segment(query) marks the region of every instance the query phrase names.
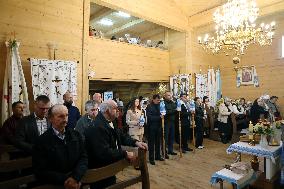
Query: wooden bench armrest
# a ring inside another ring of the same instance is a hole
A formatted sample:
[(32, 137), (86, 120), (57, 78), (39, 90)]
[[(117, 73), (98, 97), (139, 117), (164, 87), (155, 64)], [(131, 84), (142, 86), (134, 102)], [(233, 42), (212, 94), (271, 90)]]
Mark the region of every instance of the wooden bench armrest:
[[(101, 168), (93, 169), (88, 170), (84, 176), (81, 180), (82, 184), (90, 184), (109, 177), (116, 175), (118, 172), (131, 165), (127, 160), (124, 159), (109, 165)], [(150, 189), (150, 185), (148, 169), (146, 159), (146, 151), (142, 149), (138, 149), (138, 153), (139, 167), (141, 173), (139, 176), (123, 181), (117, 183), (107, 188), (110, 189), (121, 189), (139, 182), (142, 182), (142, 189)]]

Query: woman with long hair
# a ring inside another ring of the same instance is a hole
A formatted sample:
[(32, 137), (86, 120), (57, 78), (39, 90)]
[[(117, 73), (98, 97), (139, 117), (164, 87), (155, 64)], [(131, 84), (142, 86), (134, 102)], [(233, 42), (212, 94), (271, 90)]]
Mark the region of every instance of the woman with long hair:
[(142, 113), (140, 105), (139, 98), (134, 98), (131, 102), (126, 114), (126, 122), (129, 127), (129, 135), (133, 138), (137, 140), (142, 141), (144, 132), (144, 127), (142, 126), (140, 126), (139, 121)]

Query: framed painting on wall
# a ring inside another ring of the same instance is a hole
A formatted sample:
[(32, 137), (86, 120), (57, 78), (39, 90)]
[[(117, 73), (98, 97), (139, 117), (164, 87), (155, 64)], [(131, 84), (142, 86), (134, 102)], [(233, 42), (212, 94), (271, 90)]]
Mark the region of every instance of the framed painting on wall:
[(173, 96), (173, 97), (177, 98), (181, 95), (179, 94), (184, 94), (188, 95), (189, 93), (189, 87), (191, 83), (191, 75), (189, 74), (179, 74), (181, 75), (176, 75), (170, 76), (170, 91), (172, 92)]
[(254, 70), (252, 66), (248, 67), (243, 67), (240, 69), (241, 73), (241, 85), (253, 85), (254, 83), (253, 78), (254, 80)]
[(104, 102), (106, 100), (113, 99), (113, 91), (108, 91), (104, 92)]

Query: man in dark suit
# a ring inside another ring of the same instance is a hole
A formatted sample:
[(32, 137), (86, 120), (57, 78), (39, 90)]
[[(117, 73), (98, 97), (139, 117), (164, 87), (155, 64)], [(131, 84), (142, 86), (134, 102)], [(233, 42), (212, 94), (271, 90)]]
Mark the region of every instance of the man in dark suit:
[(165, 144), (168, 145), (168, 150), (166, 153), (165, 157), (168, 158), (168, 156), (167, 154), (173, 155), (177, 155), (177, 153), (173, 151), (173, 147), (175, 131), (175, 116), (177, 111), (176, 110), (177, 106), (175, 102), (173, 101), (172, 94), (170, 91), (167, 91), (164, 96), (165, 99), (164, 100), (166, 110), (165, 121), (165, 126), (164, 130), (165, 134)]
[(180, 97), (181, 102), (181, 106), (180, 119), (181, 123), (182, 143), (182, 152), (185, 153), (187, 152), (185, 151), (191, 151), (193, 150), (188, 147), (188, 142), (190, 134), (190, 122), (191, 114), (190, 110), (189, 110), (187, 105), (188, 101), (187, 96), (186, 94), (181, 94)]
[(16, 129), (21, 121), (21, 120), (23, 116), (24, 106), (23, 102), (19, 101), (12, 103), (12, 109), (13, 113), (12, 116), (7, 119), (4, 123), (2, 127), (1, 129), (0, 127), (0, 143), (13, 145), (15, 142), (15, 137)]
[[(95, 119), (94, 126), (89, 127), (85, 132), (85, 137), (86, 149), (88, 154), (89, 162), (89, 168), (97, 168), (102, 167), (108, 165), (125, 158), (131, 162), (135, 160), (136, 157), (134, 156), (133, 152), (129, 152), (122, 149), (121, 145), (133, 146), (134, 147), (136, 146), (143, 149), (147, 150), (147, 144), (133, 139), (128, 135), (122, 133), (119, 129), (114, 127), (112, 122), (114, 121), (118, 114), (117, 109), (117, 104), (112, 100), (108, 100), (101, 103), (100, 107), (100, 111)], [(114, 176), (95, 183), (91, 185), (91, 189), (97, 189), (104, 188), (113, 184), (116, 182), (116, 177)]]
[(63, 105), (55, 105), (48, 111), (48, 116), (51, 123), (51, 127), (43, 134), (39, 136), (33, 148), (33, 164), (34, 172), (38, 180), (43, 184), (49, 184), (60, 185), (67, 189), (79, 189), (81, 184), (80, 185), (80, 181), (87, 169), (88, 165), (88, 160), (86, 152), (84, 147), (84, 143), (80, 133), (72, 129), (66, 127), (68, 118), (68, 112), (67, 108)]
[(63, 95), (64, 105), (67, 107), (68, 111), (68, 120), (67, 127), (73, 129), (74, 129), (77, 123), (77, 122), (81, 117), (79, 109), (75, 106), (73, 106), (73, 95), (68, 91)]
[(202, 102), (200, 98), (199, 97), (195, 97), (194, 99), (195, 103), (195, 114), (196, 132), (196, 140), (195, 147), (199, 149), (203, 149), (204, 148), (203, 143), (203, 132), (204, 132), (203, 128), (204, 114), (204, 110), (202, 106)]
[(49, 108), (50, 108), (50, 101), (48, 97), (44, 95), (39, 95), (36, 99), (34, 107), (34, 113), (32, 113), (28, 116), (23, 117), (22, 121), (19, 124), (16, 130), (15, 139), (15, 146), (27, 154), (30, 155), (32, 151), (32, 147), (38, 137), (46, 131), (49, 125), (49, 124), (46, 118), (47, 113)]
[(154, 157), (154, 155), (156, 160), (164, 161), (164, 160), (161, 156), (160, 150), (161, 148), (160, 143), (161, 145), (161, 138), (162, 128), (161, 123), (160, 104), (160, 96), (158, 95), (153, 95), (152, 103), (147, 106), (147, 110), (148, 130), (148, 134), (149, 154), (149, 158), (150, 164), (155, 165)]

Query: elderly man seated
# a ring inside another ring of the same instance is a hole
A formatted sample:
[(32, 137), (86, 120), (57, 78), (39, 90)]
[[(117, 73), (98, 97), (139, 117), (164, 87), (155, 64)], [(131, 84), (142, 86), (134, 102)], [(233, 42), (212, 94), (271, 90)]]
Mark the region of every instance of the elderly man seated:
[[(146, 150), (147, 148), (147, 144), (131, 138), (129, 135), (123, 134), (120, 130), (113, 126), (112, 120), (113, 122), (118, 114), (117, 110), (118, 108), (116, 102), (112, 100), (108, 100), (101, 103), (100, 107), (100, 111), (95, 119), (94, 126), (88, 128), (85, 133), (85, 140), (86, 148), (89, 158), (89, 168), (97, 168), (102, 167), (108, 165), (125, 158), (130, 161), (134, 161), (136, 157), (134, 156), (133, 152), (129, 152), (122, 149), (121, 145), (133, 146), (134, 147), (136, 146)], [(91, 185), (91, 189), (104, 188), (113, 184), (116, 182), (116, 177), (114, 176), (95, 183)]]
[(67, 189), (80, 189), (80, 181), (86, 171), (88, 166), (88, 162), (87, 155), (85, 151), (84, 144), (80, 133), (70, 128), (66, 128), (67, 123), (68, 119), (68, 109), (63, 105), (55, 105), (49, 109), (48, 115), (51, 125), (51, 127), (43, 134), (39, 137), (34, 146), (33, 151), (33, 164), (34, 172), (36, 176), (39, 181), (45, 184), (49, 184), (60, 185)]

